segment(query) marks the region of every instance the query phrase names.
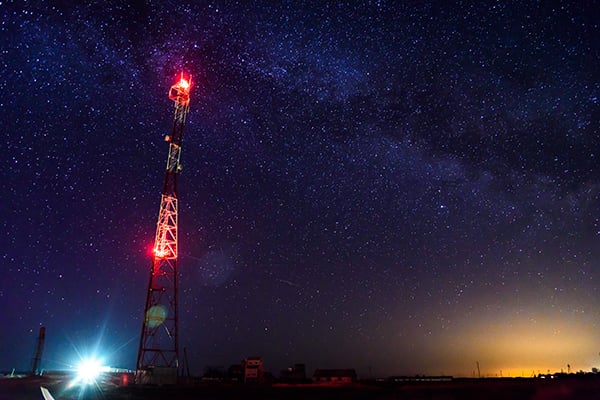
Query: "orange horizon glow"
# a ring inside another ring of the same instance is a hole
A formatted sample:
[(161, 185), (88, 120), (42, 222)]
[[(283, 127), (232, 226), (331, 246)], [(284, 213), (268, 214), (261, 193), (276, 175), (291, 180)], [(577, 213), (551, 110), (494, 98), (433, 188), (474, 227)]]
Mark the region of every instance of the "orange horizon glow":
[[(450, 375), (456, 377), (530, 377), (542, 374), (589, 372), (595, 367), (600, 369), (600, 332), (595, 321), (590, 314), (581, 310), (561, 306), (540, 304), (521, 309), (517, 312), (510, 310), (478, 311), (454, 320), (444, 329), (435, 330), (433, 326), (428, 326), (418, 342), (399, 344), (398, 351), (390, 356), (389, 363), (393, 365), (395, 358), (418, 360), (407, 373), (430, 375)], [(476, 369), (479, 361), (480, 372)]]
[[(503, 376), (529, 376), (533, 374), (562, 372), (575, 372), (580, 370), (589, 371), (594, 364), (599, 365), (598, 347), (591, 321), (579, 315), (563, 315), (559, 312), (554, 315), (546, 311), (537, 313), (538, 317), (534, 319), (531, 315), (507, 318), (498, 315), (496, 320), (481, 323), (473, 327), (467, 335), (470, 339), (473, 357), (481, 362), (481, 366), (493, 376), (501, 370)], [(486, 363), (489, 368), (485, 368)]]

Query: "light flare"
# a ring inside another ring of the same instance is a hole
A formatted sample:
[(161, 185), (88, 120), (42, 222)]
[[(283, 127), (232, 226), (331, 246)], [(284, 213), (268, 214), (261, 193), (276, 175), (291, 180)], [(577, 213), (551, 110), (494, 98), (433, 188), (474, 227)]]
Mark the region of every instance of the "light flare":
[(77, 365), (76, 372), (76, 378), (71, 382), (69, 386), (72, 387), (77, 385), (81, 385), (83, 386), (87, 385), (96, 384), (101, 375), (106, 372), (110, 370), (109, 366), (102, 365), (103, 361), (96, 358), (92, 357), (90, 358), (84, 359)]
[(181, 78), (179, 82), (179, 86), (183, 88), (184, 89), (188, 89), (190, 85), (190, 84), (187, 79)]

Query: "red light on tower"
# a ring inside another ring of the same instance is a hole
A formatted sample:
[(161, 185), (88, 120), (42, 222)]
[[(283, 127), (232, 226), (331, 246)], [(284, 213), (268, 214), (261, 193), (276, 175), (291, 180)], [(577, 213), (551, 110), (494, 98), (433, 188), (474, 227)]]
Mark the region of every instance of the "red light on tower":
[(170, 88), (169, 95), (170, 99), (180, 103), (189, 103), (189, 93), (191, 89), (192, 83), (192, 79), (191, 75), (186, 79), (182, 71), (179, 81)]
[(182, 76), (178, 84), (179, 88), (180, 86), (183, 90), (187, 90), (190, 88), (191, 84), (191, 76), (189, 81), (184, 78), (183, 79), (183, 74), (182, 72)]

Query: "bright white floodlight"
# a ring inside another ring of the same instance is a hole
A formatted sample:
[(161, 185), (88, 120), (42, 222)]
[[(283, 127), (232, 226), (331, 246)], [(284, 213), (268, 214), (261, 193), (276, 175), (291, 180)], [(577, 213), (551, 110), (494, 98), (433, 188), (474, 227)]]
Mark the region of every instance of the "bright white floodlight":
[(106, 371), (106, 367), (102, 366), (100, 361), (92, 358), (83, 360), (77, 367), (77, 381), (86, 384), (90, 384), (94, 383), (101, 373)]

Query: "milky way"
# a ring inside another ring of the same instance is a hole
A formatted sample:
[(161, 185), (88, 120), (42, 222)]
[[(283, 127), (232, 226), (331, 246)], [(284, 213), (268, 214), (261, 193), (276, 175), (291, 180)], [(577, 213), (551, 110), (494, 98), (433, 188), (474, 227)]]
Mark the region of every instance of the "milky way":
[(47, 326), (47, 340), (43, 368), (69, 368), (80, 354), (100, 350), (112, 365), (134, 368), (167, 150), (163, 139), (171, 126), (173, 109), (166, 92), (182, 70), (194, 76), (191, 110), (183, 141), (183, 171), (179, 179), (180, 219), (180, 335), (194, 373), (200, 374), (207, 365), (227, 367), (250, 355), (261, 355), (272, 372), (301, 361), (311, 369), (355, 367), (360, 376), (415, 373), (471, 375), (478, 360), (484, 374), (531, 374), (531, 370), (589, 369), (600, 364), (600, 161), (600, 54), (598, 2), (403, 2), (271, 3), (233, 2), (110, 2), (75, 6), (1, 1), (0, 6), (0, 117), (3, 133), (1, 181), (0, 281), (1, 369), (29, 369), (39, 325)]

